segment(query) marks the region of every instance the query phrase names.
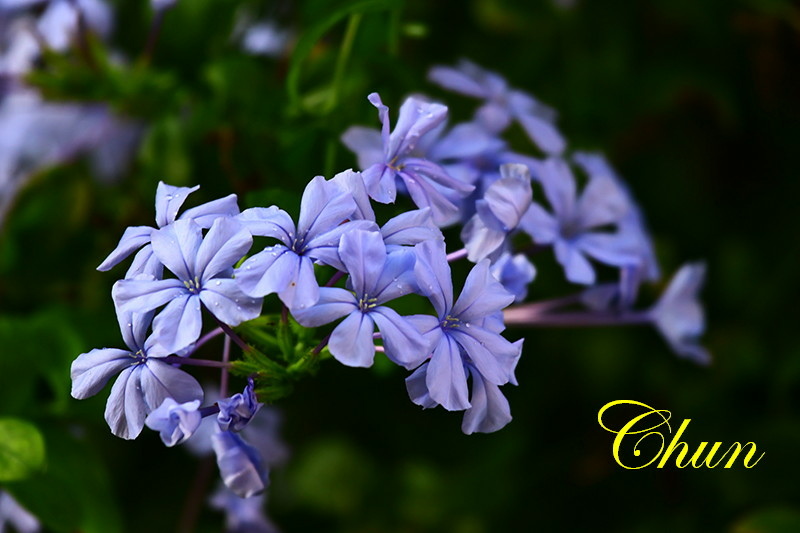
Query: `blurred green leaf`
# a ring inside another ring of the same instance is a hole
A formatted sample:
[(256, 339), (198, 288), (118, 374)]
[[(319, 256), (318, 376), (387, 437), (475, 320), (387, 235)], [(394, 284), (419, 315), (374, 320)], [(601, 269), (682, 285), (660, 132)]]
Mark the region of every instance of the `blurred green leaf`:
[(0, 481), (12, 481), (24, 479), (41, 469), (45, 460), (45, 445), (41, 434), (35, 426), (23, 420), (11, 418), (1, 418), (0, 423)]
[(731, 529), (731, 533), (795, 533), (800, 531), (800, 511), (792, 508), (773, 508), (758, 510), (736, 523)]

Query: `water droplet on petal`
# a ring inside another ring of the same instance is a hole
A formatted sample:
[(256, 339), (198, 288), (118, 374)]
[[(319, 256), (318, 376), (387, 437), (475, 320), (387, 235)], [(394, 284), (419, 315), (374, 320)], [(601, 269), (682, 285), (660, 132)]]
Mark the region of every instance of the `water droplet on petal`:
[(467, 323), (466, 322), (465, 327), (469, 328), (470, 327), (470, 323)]
[(219, 280), (218, 279), (215, 283), (215, 285), (219, 286), (220, 284), (221, 286), (221, 281)]
[(219, 307), (220, 304), (219, 301), (215, 301), (217, 302), (214, 302), (215, 307)]
[(237, 310), (240, 310), (240, 312), (242, 308), (241, 307), (241, 306), (237, 306)]

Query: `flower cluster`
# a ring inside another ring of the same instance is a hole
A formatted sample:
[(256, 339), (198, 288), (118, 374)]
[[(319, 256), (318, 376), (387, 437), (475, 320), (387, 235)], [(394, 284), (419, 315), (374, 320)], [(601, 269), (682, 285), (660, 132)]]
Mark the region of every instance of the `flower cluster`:
[[(381, 130), (352, 126), (342, 140), (356, 154), (361, 170), (314, 178), (305, 187), (296, 221), (280, 206), (241, 208), (233, 195), (180, 211), (189, 195), (198, 189), (160, 184), (156, 192), (155, 225), (127, 228), (118, 245), (97, 269), (107, 271), (134, 255), (125, 277), (114, 284), (112, 295), (126, 349), (102, 348), (80, 355), (72, 365), (73, 396), (82, 399), (97, 393), (115, 375), (105, 414), (114, 435), (135, 439), (147, 424), (170, 447), (197, 435), (203, 419), (217, 418), (209, 436), (224, 482), (237, 496), (255, 496), (267, 487), (266, 458), (240, 436), (262, 406), (286, 394), (285, 382), (316, 369), (318, 361), (330, 357), (349, 367), (370, 367), (379, 355), (410, 372), (405, 383), (414, 404), (463, 412), (463, 433), (494, 432), (510, 422), (512, 411), (500, 387), (516, 383), (515, 370), (522, 353), (523, 339), (509, 340), (503, 335), (506, 325), (578, 325), (654, 323), (678, 354), (705, 363), (709, 355), (695, 342), (703, 329), (702, 309), (696, 300), (705, 270), (698, 264), (682, 268), (659, 301), (647, 311), (634, 310), (640, 283), (658, 280), (659, 270), (643, 219), (629, 191), (600, 155), (568, 152), (553, 111), (492, 73), (465, 61), (456, 68), (434, 67), (429, 78), (439, 85), (483, 101), (472, 121), (447, 127), (447, 106), (415, 96), (406, 99), (392, 128), (388, 109), (376, 93), (368, 98), (378, 111)], [(567, 281), (579, 286), (575, 295), (523, 304), (536, 273), (530, 257), (551, 250)], [(203, 407), (204, 389), (184, 368), (191, 365), (221, 368), (220, 400)], [(513, 152), (501, 135), (516, 122), (534, 143), (532, 156)], [(226, 335), (221, 362), (196, 358), (199, 348), (215, 336)], [(380, 217), (377, 204), (393, 204), (405, 194), (416, 207)], [(410, 315), (396, 302), (413, 294), (430, 304)], [(243, 392), (226, 397), (230, 371), (248, 379)], [(467, 273), (457, 298), (453, 273)], [(230, 360), (231, 342), (242, 348), (242, 358)], [(445, 238), (461, 237), (462, 245), (448, 246)], [(600, 281), (609, 271), (619, 273), (615, 279)], [(450, 268), (463, 261), (474, 263), (467, 268)]]

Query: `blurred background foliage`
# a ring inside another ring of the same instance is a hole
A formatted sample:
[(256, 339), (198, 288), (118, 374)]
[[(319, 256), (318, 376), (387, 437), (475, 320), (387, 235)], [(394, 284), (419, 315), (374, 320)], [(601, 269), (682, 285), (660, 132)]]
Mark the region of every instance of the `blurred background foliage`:
[[(509, 331), (526, 339), (516, 388), (505, 387), (515, 421), (496, 434), (463, 436), (458, 415), (436, 410), (423, 412), (408, 400), (400, 368), (349, 369), (331, 362), (277, 405), (283, 412), (283, 436), (293, 454), (285, 467), (274, 471), (267, 510), (283, 531), (409, 532), (582, 531), (728, 531), (735, 533), (799, 531), (800, 359), (796, 310), (799, 279), (797, 150), (800, 145), (800, 7), (784, 0), (631, 0), (308, 1), (182, 0), (164, 16), (161, 35), (150, 59), (141, 57), (153, 13), (147, 2), (114, 1), (116, 28), (108, 45), (92, 43), (93, 69), (78, 57), (52, 58), (29, 80), (52, 99), (102, 101), (145, 127), (142, 142), (126, 175), (114, 183), (95, 181), (83, 160), (41, 172), (18, 197), (0, 232), (0, 431), (30, 431), (45, 444), (43, 458), (32, 452), (25, 463), (35, 474), (0, 483), (55, 531), (220, 531), (223, 515), (205, 507), (193, 516), (191, 487), (209, 482), (198, 460), (180, 450), (165, 449), (152, 431), (131, 443), (112, 437), (102, 418), (106, 392), (81, 403), (70, 398), (69, 364), (80, 352), (120, 343), (109, 290), (122, 271), (106, 274), (94, 270), (129, 225), (152, 224), (155, 184), (202, 185), (193, 203), (236, 192), (243, 207), (277, 204), (292, 212), (308, 179), (356, 166), (338, 138), (350, 124), (378, 125), (366, 95), (376, 90), (393, 110), (409, 93), (425, 93), (449, 104), (453, 120), (468, 120), (475, 102), (439, 90), (424, 80), (428, 67), (467, 58), (496, 71), (559, 111), (560, 125), (573, 149), (603, 150), (629, 184), (647, 216), (665, 272), (672, 273), (684, 260), (705, 259), (708, 264), (706, 345), (715, 357), (709, 369), (676, 359), (654, 331), (635, 329)], [(693, 447), (701, 441), (754, 441), (767, 456), (754, 468), (624, 470), (613, 462), (610, 435), (597, 426), (597, 410), (616, 399), (635, 399), (692, 420), (684, 439)], [(279, 58), (245, 55), (231, 36), (242, 9), (292, 31), (289, 53)], [(545, 259), (530, 292), (533, 299), (568, 289)], [(530, 151), (520, 131), (511, 139), (520, 151)], [(111, 48), (128, 62), (109, 61)]]

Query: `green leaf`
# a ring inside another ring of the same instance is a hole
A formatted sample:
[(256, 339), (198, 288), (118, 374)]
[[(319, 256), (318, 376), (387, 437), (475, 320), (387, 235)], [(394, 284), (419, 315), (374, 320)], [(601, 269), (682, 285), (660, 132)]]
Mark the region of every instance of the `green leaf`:
[(14, 481), (24, 479), (37, 472), (43, 467), (45, 459), (45, 446), (43, 437), (37, 428), (31, 424), (22, 420), (13, 418), (1, 418), (0, 423), (0, 481)]
[(301, 96), (299, 87), (302, 67), (303, 63), (310, 54), (316, 44), (331, 28), (351, 14), (364, 13), (371, 11), (386, 10), (397, 7), (398, 2), (394, 0), (367, 0), (357, 2), (334, 11), (325, 18), (309, 28), (299, 40), (295, 48), (289, 68), (286, 81), (286, 86), (290, 102), (290, 108), (295, 109), (300, 108)]
[(762, 509), (751, 514), (734, 525), (731, 529), (731, 533), (790, 533), (800, 531), (800, 511), (791, 508), (775, 507), (776, 508)]

